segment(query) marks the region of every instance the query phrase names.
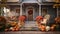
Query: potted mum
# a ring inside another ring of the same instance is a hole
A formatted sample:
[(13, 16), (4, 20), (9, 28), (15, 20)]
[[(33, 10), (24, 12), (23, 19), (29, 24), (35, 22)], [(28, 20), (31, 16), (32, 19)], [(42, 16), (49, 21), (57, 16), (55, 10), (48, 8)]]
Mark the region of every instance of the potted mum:
[(45, 25), (41, 24), (41, 21), (43, 21), (43, 17), (41, 16), (37, 16), (36, 18), (36, 22), (38, 26), (38, 27), (41, 31), (45, 31)]
[(18, 20), (19, 18), (19, 23), (17, 23), (21, 26), (23, 26), (25, 22), (26, 18), (26, 16), (22, 15), (23, 16), (19, 16)]
[(5, 18), (3, 17), (5, 16), (0, 16), (0, 31), (4, 31), (5, 29), (6, 22), (7, 22)]
[(37, 25), (40, 24), (43, 19), (43, 17), (42, 16), (38, 16), (37, 15), (36, 20)]

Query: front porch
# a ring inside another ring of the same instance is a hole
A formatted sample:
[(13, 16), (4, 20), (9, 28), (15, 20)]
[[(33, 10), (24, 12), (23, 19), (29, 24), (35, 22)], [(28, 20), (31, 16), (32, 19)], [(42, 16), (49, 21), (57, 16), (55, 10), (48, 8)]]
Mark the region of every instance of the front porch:
[(25, 15), (27, 17), (26, 20), (27, 21), (35, 21), (35, 19), (37, 16), (41, 16), (41, 5), (40, 5), (37, 3), (22, 3), (20, 9), (20, 16), (23, 15)]

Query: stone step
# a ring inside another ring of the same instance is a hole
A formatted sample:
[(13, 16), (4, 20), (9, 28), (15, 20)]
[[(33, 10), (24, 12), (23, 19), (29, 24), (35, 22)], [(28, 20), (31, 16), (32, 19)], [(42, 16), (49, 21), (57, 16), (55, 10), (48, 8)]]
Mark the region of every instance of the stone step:
[(36, 27), (38, 27), (35, 22), (36, 21), (26, 21), (25, 24), (21, 29), (22, 30), (38, 30), (38, 28)]
[(34, 22), (36, 21), (26, 21), (24, 27), (37, 27), (36, 23)]
[(27, 21), (24, 23), (28, 24), (26, 23), (31, 24), (35, 24), (35, 22), (31, 21)]

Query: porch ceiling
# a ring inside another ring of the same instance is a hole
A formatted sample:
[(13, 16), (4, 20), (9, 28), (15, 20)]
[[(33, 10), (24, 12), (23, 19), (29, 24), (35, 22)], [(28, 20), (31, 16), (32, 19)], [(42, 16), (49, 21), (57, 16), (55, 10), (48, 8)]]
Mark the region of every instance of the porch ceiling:
[(23, 7), (30, 6), (40, 6), (36, 3), (25, 3), (24, 2)]
[(24, 5), (39, 5), (36, 3), (24, 3)]
[(38, 1), (24, 1), (21, 3), (38, 3)]

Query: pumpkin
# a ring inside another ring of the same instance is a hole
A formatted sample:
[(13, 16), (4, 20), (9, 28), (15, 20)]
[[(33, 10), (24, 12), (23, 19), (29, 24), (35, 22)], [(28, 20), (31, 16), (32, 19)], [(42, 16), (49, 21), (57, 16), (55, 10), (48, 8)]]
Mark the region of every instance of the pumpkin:
[(60, 23), (60, 17), (56, 17), (55, 20), (57, 23)]
[(12, 31), (15, 31), (15, 29), (12, 29)]
[(18, 23), (14, 22), (9, 23), (12, 25), (10, 26), (14, 26)]
[(54, 24), (50, 27), (51, 31), (54, 31), (54, 29), (56, 25)]
[(20, 29), (18, 27), (14, 30), (18, 31)]
[(50, 30), (50, 26), (46, 26), (46, 31), (49, 31)]
[(52, 31), (54, 31), (54, 27), (52, 25), (51, 30)]
[(5, 29), (5, 31), (8, 31), (10, 29)]
[(15, 28), (14, 27), (10, 27), (10, 30), (15, 31)]
[(19, 25), (17, 23), (14, 27), (10, 27), (10, 30), (14, 31), (18, 31), (19, 29)]
[(45, 27), (46, 28), (44, 25), (40, 25), (39, 28), (41, 31), (45, 31)]

